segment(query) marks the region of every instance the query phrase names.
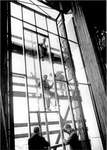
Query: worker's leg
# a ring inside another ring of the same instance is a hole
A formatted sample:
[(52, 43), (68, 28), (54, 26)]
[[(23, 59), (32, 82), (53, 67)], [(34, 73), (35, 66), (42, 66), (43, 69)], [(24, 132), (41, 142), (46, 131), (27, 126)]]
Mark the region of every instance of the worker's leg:
[(50, 96), (48, 91), (45, 91), (45, 101), (46, 109), (49, 110), (50, 110)]
[(46, 100), (46, 106), (47, 110), (50, 110), (50, 98), (48, 97), (44, 100)]
[(55, 97), (55, 93), (50, 91), (49, 95), (50, 93), (50, 100), (51, 102), (54, 101), (54, 107), (58, 106), (57, 105), (56, 98)]

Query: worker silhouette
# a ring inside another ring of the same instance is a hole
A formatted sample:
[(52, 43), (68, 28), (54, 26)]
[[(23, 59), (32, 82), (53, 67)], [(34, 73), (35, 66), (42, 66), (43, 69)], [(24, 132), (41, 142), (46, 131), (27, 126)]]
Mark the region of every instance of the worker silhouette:
[(69, 136), (67, 140), (63, 139), (65, 140), (63, 141), (65, 145), (69, 144), (72, 150), (81, 150), (81, 144), (78, 138), (78, 136), (75, 130), (73, 129), (72, 128), (70, 124), (66, 124), (64, 127), (63, 131), (69, 134)]
[(48, 150), (49, 144), (50, 146), (49, 142), (46, 141), (44, 137), (42, 137), (40, 131), (39, 127), (35, 127), (34, 130), (34, 132), (32, 136), (30, 136), (32, 137), (28, 139), (28, 146), (29, 150)]
[(50, 90), (53, 86), (53, 82), (50, 86), (48, 79), (48, 77), (49, 76), (45, 75), (44, 74), (42, 82), (44, 91), (44, 94), (46, 105), (47, 110), (51, 110), (50, 107), (50, 102), (52, 97), (54, 97), (54, 93), (51, 91)]
[(44, 60), (44, 58), (48, 57), (47, 47), (46, 42), (46, 38), (43, 38), (43, 40), (41, 44), (39, 44), (39, 49), (40, 59)]

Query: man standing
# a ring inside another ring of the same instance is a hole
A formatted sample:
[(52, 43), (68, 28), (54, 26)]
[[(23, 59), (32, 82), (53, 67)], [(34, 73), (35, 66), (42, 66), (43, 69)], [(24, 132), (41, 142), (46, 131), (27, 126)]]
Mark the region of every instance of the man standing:
[(44, 62), (44, 59), (48, 57), (48, 51), (47, 47), (48, 47), (46, 44), (46, 38), (43, 38), (43, 40), (41, 44), (39, 44), (39, 51), (40, 57)]
[(81, 150), (81, 146), (80, 142), (78, 138), (78, 136), (75, 130), (71, 128), (71, 125), (67, 124), (66, 124), (64, 128), (64, 132), (68, 133), (69, 135), (68, 139), (66, 140), (64, 140), (64, 144), (66, 145), (69, 144), (71, 148), (71, 150)]
[(50, 146), (49, 142), (46, 141), (44, 137), (42, 137), (40, 131), (39, 127), (35, 127), (34, 129), (34, 133), (31, 137), (31, 138), (28, 139), (28, 146), (29, 150), (48, 150), (49, 144)]
[(45, 75), (44, 74), (42, 82), (43, 84), (44, 93), (45, 99), (47, 110), (50, 110), (50, 101), (53, 96), (54, 98), (54, 93), (49, 90), (53, 87), (53, 82), (50, 86), (48, 79), (48, 77), (49, 76)]

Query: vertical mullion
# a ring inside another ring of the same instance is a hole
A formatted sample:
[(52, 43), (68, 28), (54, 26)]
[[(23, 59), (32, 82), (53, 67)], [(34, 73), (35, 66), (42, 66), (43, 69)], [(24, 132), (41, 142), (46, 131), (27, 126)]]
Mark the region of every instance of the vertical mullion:
[[(41, 128), (41, 118), (40, 118), (40, 112), (39, 111), (40, 109), (39, 109), (39, 100), (37, 96), (37, 105), (38, 105), (38, 112), (37, 112), (37, 117), (38, 117), (38, 124), (39, 124), (39, 127), (42, 134), (42, 128)], [(33, 64), (34, 64), (34, 78), (35, 78), (35, 84), (36, 84), (36, 70), (35, 70), (36, 66), (35, 66), (35, 57), (34, 56), (31, 57), (33, 58)], [(36, 91), (36, 89), (35, 89), (35, 92), (37, 92), (38, 93), (38, 87), (37, 87), (37, 91)], [(34, 12), (34, 19), (35, 19), (35, 12)], [(35, 29), (36, 29), (36, 24), (35, 24)], [(29, 31), (32, 32), (34, 34), (34, 32), (31, 31)], [(32, 47), (33, 47), (33, 44), (32, 44)], [(32, 55), (34, 54), (32, 53)], [(35, 34), (36, 35), (36, 34)], [(36, 40), (36, 39), (35, 39)], [(36, 87), (35, 87), (36, 88)]]
[[(61, 117), (60, 111), (59, 98), (58, 99), (57, 88), (55, 78), (54, 69), (52, 61), (51, 53), (51, 49), (50, 38), (49, 40), (49, 54), (52, 66), (52, 70), (54, 82), (55, 92), (55, 97), (57, 102), (58, 108), (58, 110), (59, 114), (58, 112), (59, 116), (59, 121), (61, 129), (60, 129), (62, 141), (63, 150), (65, 150), (65, 145), (63, 144), (63, 140), (64, 138), (62, 129), (61, 124), (61, 119), (60, 115)], [(48, 27), (47, 20), (46, 18), (46, 23), (47, 27), (48, 37), (49, 37)]]
[(23, 48), (23, 53), (24, 61), (25, 71), (26, 77), (25, 75), (25, 80), (26, 94), (27, 105), (28, 117), (28, 132), (29, 138), (31, 136), (31, 132), (30, 123), (30, 114), (29, 105), (29, 101), (28, 88), (27, 75), (27, 67), (26, 60), (25, 47), (25, 40), (24, 29), (24, 25), (23, 18), (24, 20), (23, 15), (23, 9), (21, 6), (22, 18), (22, 30), (23, 34), (22, 32), (23, 36), (22, 34)]
[[(68, 99), (70, 104), (70, 108), (72, 113), (73, 120), (73, 124), (76, 130), (76, 127), (74, 115), (73, 110), (72, 103), (70, 99), (70, 93), (67, 80), (66, 69), (64, 63), (64, 59), (62, 49), (61, 43), (61, 39), (60, 38), (61, 38), (59, 34), (58, 24), (57, 26), (57, 30), (59, 38), (58, 38), (59, 40), (61, 51), (61, 59), (63, 64), (65, 77), (66, 79), (67, 85)], [(63, 39), (66, 40), (68, 39)]]
[[(38, 117), (38, 121), (41, 133), (42, 135), (42, 130), (41, 126), (40, 122), (41, 123), (40, 113), (39, 110), (40, 112), (39, 103), (39, 99), (38, 101), (38, 111), (37, 115)], [(36, 19), (35, 13), (34, 11), (34, 15), (35, 27), (36, 31), (37, 32)], [(37, 47), (37, 57), (39, 60), (39, 67), (40, 65), (40, 61), (38, 49), (38, 46)], [(41, 70), (39, 68), (40, 76), (40, 82), (42, 82), (41, 74)], [(38, 40), (37, 33), (36, 33), (36, 37), (37, 39), (35, 39), (37, 42), (37, 46), (38, 44)], [(41, 97), (43, 98), (43, 96)], [(34, 69), (35, 69), (35, 68), (34, 67)], [(36, 76), (36, 73), (35, 74)], [(37, 87), (37, 89), (38, 89), (38, 88)], [(38, 93), (38, 90), (37, 91)], [(43, 90), (42, 91), (43, 93)], [(45, 99), (43, 99), (43, 100), (44, 100)]]
[[(50, 144), (49, 131), (48, 126), (48, 122), (46, 110), (45, 100), (44, 91), (42, 79), (42, 70), (40, 56), (39, 50), (38, 37), (38, 33), (37, 35), (37, 46), (38, 44), (37, 49), (37, 53), (39, 61), (40, 71), (40, 79), (42, 92), (42, 97), (44, 105), (45, 114), (46, 124), (46, 130), (48, 141)], [(36, 21), (36, 15), (35, 18), (35, 26), (36, 24), (37, 19)], [(37, 29), (36, 30), (37, 32)]]

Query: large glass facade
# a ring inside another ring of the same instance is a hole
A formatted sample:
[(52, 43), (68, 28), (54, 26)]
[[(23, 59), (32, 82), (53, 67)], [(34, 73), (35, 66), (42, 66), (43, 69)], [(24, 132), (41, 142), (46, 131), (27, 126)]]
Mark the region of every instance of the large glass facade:
[[(57, 150), (70, 150), (69, 146), (63, 146), (63, 139), (68, 137), (62, 130), (65, 124), (67, 123), (71, 124), (72, 127), (76, 129), (80, 140), (86, 141), (85, 132), (87, 132), (86, 128), (89, 128), (88, 132), (90, 140), (91, 140), (92, 150), (102, 150), (97, 146), (99, 142), (101, 143), (95, 118), (93, 108), (91, 102), (91, 98), (89, 90), (89, 85), (87, 81), (81, 57), (80, 53), (79, 44), (78, 44), (72, 20), (69, 21), (68, 16), (65, 16), (66, 27), (68, 35), (68, 39), (67, 39), (61, 15), (57, 19), (53, 19), (39, 12), (30, 9), (18, 3), (11, 3), (11, 39), (12, 43), (11, 50), (11, 54), (12, 72), (10, 72), (12, 77), (12, 88), (13, 112), (14, 128), (15, 140), (15, 150), (28, 150), (28, 138), (32, 135), (34, 126), (39, 126), (41, 130), (42, 134), (50, 143), (51, 150), (55, 145), (59, 144), (60, 146), (56, 147)], [(92, 128), (88, 116), (89, 112), (93, 116), (91, 119), (95, 125), (96, 133), (94, 132), (92, 135)], [(70, 23), (70, 29), (69, 31), (68, 23)], [(98, 138), (94, 138), (95, 135)], [(95, 144), (97, 145), (93, 144), (93, 140)], [(72, 16), (69, 18), (72, 19)], [(85, 122), (85, 118), (86, 120), (86, 125)]]

